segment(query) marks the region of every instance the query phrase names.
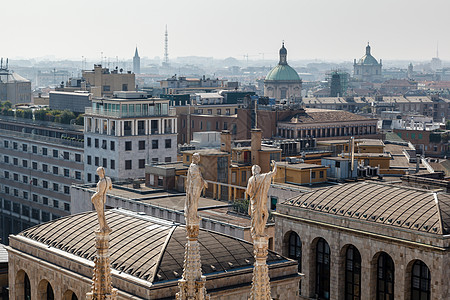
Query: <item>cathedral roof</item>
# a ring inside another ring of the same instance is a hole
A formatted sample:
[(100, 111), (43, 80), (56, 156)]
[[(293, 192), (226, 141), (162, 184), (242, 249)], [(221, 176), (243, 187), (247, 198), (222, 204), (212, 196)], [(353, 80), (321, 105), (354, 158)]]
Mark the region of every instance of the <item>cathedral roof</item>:
[[(112, 231), (110, 238), (110, 259), (112, 268), (135, 277), (155, 283), (180, 279), (183, 272), (183, 267), (186, 238), (186, 231), (183, 225), (124, 210), (106, 210), (106, 219)], [(29, 228), (18, 235), (25, 237), (88, 260), (94, 260), (96, 254), (94, 230), (98, 227), (97, 212), (87, 212), (65, 217)], [(199, 237), (202, 268), (203, 275), (215, 274), (244, 269), (252, 270), (254, 261), (252, 244), (243, 240), (206, 230), (200, 228)], [(274, 264), (288, 262), (287, 259), (269, 250), (267, 263), (269, 267)]]
[(367, 222), (371, 222), (421, 232), (426, 232), (434, 234), (446, 235), (450, 233), (450, 195), (445, 193), (418, 189), (409, 187), (369, 182), (349, 183), (321, 189), (310, 193), (304, 193), (288, 200), (284, 204), (318, 212), (335, 215)]

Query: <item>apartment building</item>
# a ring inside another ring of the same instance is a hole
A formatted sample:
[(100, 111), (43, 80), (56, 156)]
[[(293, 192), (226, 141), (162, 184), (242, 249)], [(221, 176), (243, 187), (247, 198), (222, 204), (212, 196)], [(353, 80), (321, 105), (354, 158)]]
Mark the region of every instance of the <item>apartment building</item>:
[(1, 243), (8, 244), (8, 235), (17, 233), (31, 226), (70, 214), (71, 201), (70, 196), (70, 186), (75, 183), (83, 183), (83, 158), (83, 133), (82, 128), (47, 122), (37, 122), (31, 120), (0, 116), (0, 233)]

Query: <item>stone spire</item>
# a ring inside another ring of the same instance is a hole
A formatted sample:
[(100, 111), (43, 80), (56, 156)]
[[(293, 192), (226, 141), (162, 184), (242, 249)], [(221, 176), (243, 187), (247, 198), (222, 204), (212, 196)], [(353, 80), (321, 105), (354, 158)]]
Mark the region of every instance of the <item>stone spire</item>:
[(111, 272), (109, 250), (109, 243), (111, 230), (107, 224), (105, 216), (104, 206), (106, 201), (106, 191), (112, 188), (112, 183), (110, 178), (105, 176), (105, 172), (103, 167), (98, 167), (97, 172), (100, 178), (97, 184), (97, 190), (91, 198), (91, 200), (97, 212), (99, 227), (95, 232), (96, 236), (96, 245), (97, 253), (95, 258), (95, 262), (92, 288), (91, 292), (86, 294), (86, 300), (115, 300), (117, 297), (117, 289), (112, 288)]
[(186, 223), (187, 242), (185, 246), (185, 255), (183, 273), (182, 277), (179, 281), (178, 285), (180, 290), (176, 295), (176, 300), (206, 300), (210, 298), (206, 293), (205, 283), (207, 279), (202, 275), (201, 268), (200, 249), (198, 241), (200, 217), (198, 215), (198, 202), (202, 191), (207, 188), (208, 184), (202, 177), (200, 167), (200, 155), (196, 152), (192, 158), (192, 162), (188, 170), (186, 185), (186, 196), (184, 212)]

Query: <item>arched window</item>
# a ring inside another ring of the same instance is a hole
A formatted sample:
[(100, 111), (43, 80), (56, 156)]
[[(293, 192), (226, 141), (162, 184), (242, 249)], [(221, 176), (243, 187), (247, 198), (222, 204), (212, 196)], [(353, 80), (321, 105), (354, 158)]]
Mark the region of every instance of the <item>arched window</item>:
[(70, 300), (78, 300), (77, 295), (76, 297), (75, 293), (72, 293), (72, 299)]
[(357, 248), (351, 245), (347, 249), (346, 253), (345, 270), (345, 299), (357, 300), (361, 298), (361, 257), (359, 252)]
[(289, 244), (288, 257), (297, 261), (298, 263), (298, 271), (301, 272), (302, 260), (302, 246), (300, 238), (295, 232), (291, 232), (289, 238)]
[(328, 244), (323, 238), (319, 238), (316, 249), (316, 293), (319, 299), (330, 299), (330, 249)]
[(419, 260), (417, 260), (413, 265), (412, 269), (411, 280), (411, 300), (430, 300), (430, 290), (431, 278), (429, 269), (426, 264)]
[(54, 300), (54, 293), (52, 288), (50, 284), (50, 283), (47, 284), (46, 295), (46, 299), (49, 300)]
[(31, 300), (31, 287), (29, 278), (26, 273), (24, 276), (24, 292), (25, 300)]
[(377, 300), (394, 300), (394, 278), (395, 270), (393, 261), (391, 257), (386, 253), (382, 252), (379, 256), (377, 264)]

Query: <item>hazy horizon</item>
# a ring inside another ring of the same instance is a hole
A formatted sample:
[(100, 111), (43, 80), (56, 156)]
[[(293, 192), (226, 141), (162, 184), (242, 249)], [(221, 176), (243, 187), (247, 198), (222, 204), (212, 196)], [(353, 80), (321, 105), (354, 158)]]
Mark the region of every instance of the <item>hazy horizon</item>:
[(169, 34), (169, 58), (195, 56), (221, 58), (233, 57), (242, 61), (247, 53), (249, 60), (262, 60), (272, 63), (278, 60), (278, 51), (283, 39), (288, 50), (288, 60), (309, 60), (347, 62), (365, 55), (365, 47), (369, 40), (374, 58), (389, 61), (427, 61), (436, 56), (437, 44), (439, 45), (439, 57), (443, 60), (450, 60), (450, 41), (445, 35), (446, 29), (450, 28), (450, 19), (445, 15), (450, 8), (450, 1), (434, 0), (424, 5), (422, 1), (392, 1), (382, 0), (375, 2), (353, 0), (331, 1), (320, 0), (280, 1), (242, 1), (230, 0), (220, 5), (213, 1), (171, 1), (169, 7), (167, 2), (155, 2), (131, 0), (125, 2), (116, 0), (64, 2), (53, 0), (25, 2), (9, 1), (2, 4), (3, 17), (7, 30), (2, 31), (3, 41), (0, 57), (15, 59), (29, 59), (47, 57), (76, 60), (100, 61), (102, 51), (103, 57), (130, 60), (137, 45), (141, 57), (164, 57), (164, 31), (167, 23)]

